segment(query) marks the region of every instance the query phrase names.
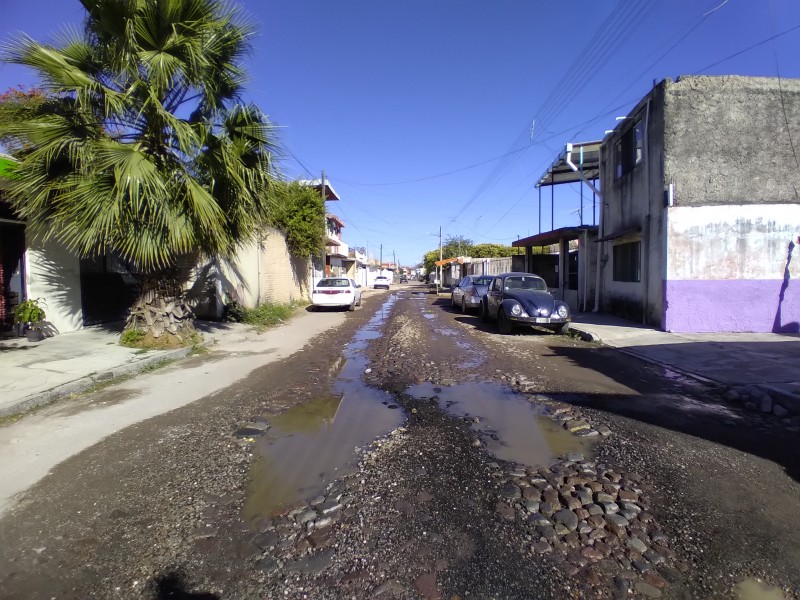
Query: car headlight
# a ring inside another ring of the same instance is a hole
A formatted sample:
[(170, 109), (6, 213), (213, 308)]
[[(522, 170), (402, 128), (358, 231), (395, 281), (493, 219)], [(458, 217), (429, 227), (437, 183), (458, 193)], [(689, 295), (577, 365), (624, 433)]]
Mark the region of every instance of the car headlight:
[(511, 315), (517, 317), (528, 317), (528, 315), (527, 314), (519, 304), (514, 304), (511, 309)]
[(560, 306), (559, 306), (556, 312), (557, 312), (558, 316), (562, 318), (566, 318), (568, 315), (568, 310), (566, 306), (562, 305)]

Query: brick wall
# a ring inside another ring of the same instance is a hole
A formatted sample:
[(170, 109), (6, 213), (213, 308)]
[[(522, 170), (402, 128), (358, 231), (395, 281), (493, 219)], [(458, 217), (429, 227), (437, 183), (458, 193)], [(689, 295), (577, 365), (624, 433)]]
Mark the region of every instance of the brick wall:
[(310, 258), (299, 259), (292, 256), (288, 249), (284, 235), (276, 229), (267, 228), (261, 244), (260, 279), (260, 302), (287, 303), (296, 300), (310, 298), (311, 275), (310, 271), (311, 267)]

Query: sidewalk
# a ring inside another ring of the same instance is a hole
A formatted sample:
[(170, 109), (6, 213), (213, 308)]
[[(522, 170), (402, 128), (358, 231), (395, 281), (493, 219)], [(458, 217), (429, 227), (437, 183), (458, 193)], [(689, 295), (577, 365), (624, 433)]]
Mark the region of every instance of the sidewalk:
[[(98, 383), (126, 375), (136, 374), (157, 364), (182, 358), (190, 354), (193, 348), (143, 351), (118, 345), (121, 328), (112, 325), (90, 327), (76, 332), (58, 335), (36, 343), (30, 343), (24, 338), (0, 339), (0, 417), (19, 413), (35, 407), (44, 405), (65, 396), (86, 390)], [(195, 325), (203, 335), (203, 345), (221, 349), (245, 350), (248, 344), (258, 340), (259, 336), (251, 326), (236, 323), (200, 322)]]
[(605, 314), (581, 313), (573, 317), (572, 329), (581, 333), (584, 339), (599, 342), (644, 360), (695, 378), (712, 382), (728, 388), (751, 385), (760, 388), (793, 412), (800, 415), (800, 334), (742, 333), (668, 333)]

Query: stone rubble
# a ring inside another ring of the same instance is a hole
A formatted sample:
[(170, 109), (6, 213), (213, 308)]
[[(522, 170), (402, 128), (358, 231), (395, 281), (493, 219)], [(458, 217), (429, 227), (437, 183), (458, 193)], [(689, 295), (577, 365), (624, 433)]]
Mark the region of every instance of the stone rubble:
[(774, 398), (764, 390), (754, 385), (737, 385), (729, 388), (721, 396), (727, 402), (741, 404), (746, 410), (779, 419), (782, 424), (790, 430), (800, 434), (800, 415), (794, 410), (784, 405), (783, 400)]

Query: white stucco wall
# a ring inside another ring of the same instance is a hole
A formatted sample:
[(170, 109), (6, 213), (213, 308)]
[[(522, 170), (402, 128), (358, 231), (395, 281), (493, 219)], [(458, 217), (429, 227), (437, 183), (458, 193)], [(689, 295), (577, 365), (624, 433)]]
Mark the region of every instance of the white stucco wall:
[[(800, 230), (800, 204), (774, 204), (766, 205), (679, 206), (668, 209), (668, 239), (667, 278), (671, 280), (779, 280), (783, 278), (787, 263), (788, 243), (797, 241)], [(796, 258), (788, 263), (789, 273), (793, 279), (800, 277), (800, 260)]]
[(42, 299), (46, 317), (46, 325), (52, 334), (71, 332), (83, 328), (80, 277), (80, 259), (55, 242), (40, 243), (26, 238), (27, 251), (26, 256), (26, 291), (28, 299)]

